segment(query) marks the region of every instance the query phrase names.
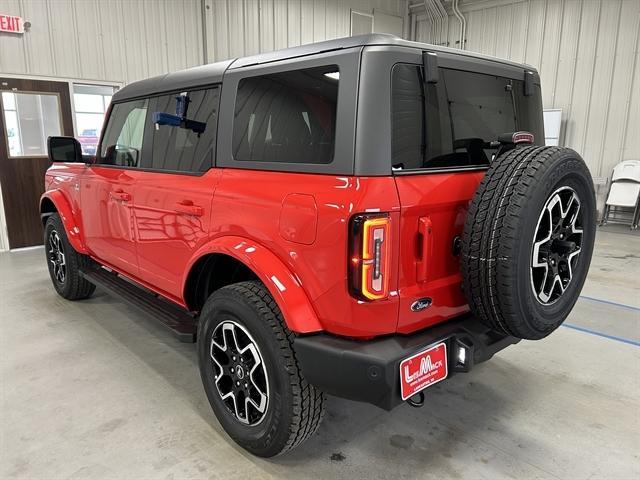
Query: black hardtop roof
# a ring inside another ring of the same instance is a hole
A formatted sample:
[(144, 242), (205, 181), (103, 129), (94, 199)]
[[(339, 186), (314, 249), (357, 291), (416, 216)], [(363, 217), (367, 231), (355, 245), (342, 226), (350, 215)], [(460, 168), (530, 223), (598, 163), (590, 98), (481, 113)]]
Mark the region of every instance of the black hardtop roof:
[(299, 57), (303, 57), (330, 51), (369, 46), (407, 47), (437, 52), (441, 52), (510, 65), (529, 70), (536, 71), (535, 67), (473, 52), (406, 40), (394, 35), (382, 34), (368, 34), (313, 43), (235, 59), (231, 59), (195, 67), (134, 82), (124, 87), (114, 94), (113, 101), (120, 101), (167, 92), (193, 88), (222, 82), (223, 76), (227, 69), (234, 69)]

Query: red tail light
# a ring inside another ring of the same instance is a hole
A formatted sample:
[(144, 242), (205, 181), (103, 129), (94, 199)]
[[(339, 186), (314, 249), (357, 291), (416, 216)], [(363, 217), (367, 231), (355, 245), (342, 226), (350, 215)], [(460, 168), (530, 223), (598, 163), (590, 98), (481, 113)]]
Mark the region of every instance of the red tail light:
[(364, 214), (354, 216), (350, 223), (350, 254), (349, 277), (350, 289), (353, 296), (365, 300), (377, 300), (387, 298), (389, 293), (390, 237), (390, 217), (386, 214), (380, 214), (372, 215)]

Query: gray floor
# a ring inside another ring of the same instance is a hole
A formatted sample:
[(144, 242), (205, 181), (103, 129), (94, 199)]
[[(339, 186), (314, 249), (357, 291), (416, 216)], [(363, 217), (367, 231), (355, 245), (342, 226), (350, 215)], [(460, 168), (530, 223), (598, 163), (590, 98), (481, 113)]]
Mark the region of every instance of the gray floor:
[(329, 397), (327, 416), (317, 436), (293, 453), (268, 461), (252, 457), (230, 442), (212, 415), (200, 383), (193, 345), (182, 344), (135, 310), (100, 292), (90, 301), (71, 303), (59, 298), (51, 289), (41, 249), (0, 255), (0, 335), (1, 399), (0, 478), (321, 478), (585, 478), (640, 478), (640, 236), (599, 231), (596, 253), (584, 294), (564, 327), (542, 342), (523, 342), (499, 354), (493, 360), (430, 390), (427, 407), (417, 410), (404, 405), (390, 413), (364, 405)]

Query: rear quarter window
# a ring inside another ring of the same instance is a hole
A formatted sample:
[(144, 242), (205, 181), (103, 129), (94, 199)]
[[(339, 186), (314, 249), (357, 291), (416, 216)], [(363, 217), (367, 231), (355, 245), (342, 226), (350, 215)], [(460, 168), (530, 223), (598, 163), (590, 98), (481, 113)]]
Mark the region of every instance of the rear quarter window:
[(318, 164), (327, 164), (333, 161), (335, 146), (335, 131), (339, 80), (339, 66), (331, 65), (245, 78), (239, 82), (236, 100), (233, 130), (233, 156), (235, 160), (244, 161)]

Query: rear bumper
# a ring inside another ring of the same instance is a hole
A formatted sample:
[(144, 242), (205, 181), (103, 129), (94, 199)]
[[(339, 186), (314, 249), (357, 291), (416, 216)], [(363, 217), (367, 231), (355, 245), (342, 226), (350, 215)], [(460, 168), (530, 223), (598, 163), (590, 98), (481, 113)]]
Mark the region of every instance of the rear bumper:
[[(400, 391), (399, 364), (402, 360), (441, 342), (446, 342), (448, 359), (448, 378), (459, 372), (468, 372), (475, 365), (489, 359), (497, 352), (512, 344), (517, 343), (520, 339), (495, 333), (482, 325), (475, 317), (470, 315), (406, 336), (397, 335), (368, 341), (353, 340), (322, 334), (297, 337), (293, 344), (302, 370), (308, 382), (329, 394), (348, 399), (365, 402), (389, 410), (402, 403)], [(466, 348), (466, 361), (463, 365), (458, 362), (458, 348)]]

